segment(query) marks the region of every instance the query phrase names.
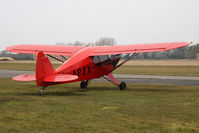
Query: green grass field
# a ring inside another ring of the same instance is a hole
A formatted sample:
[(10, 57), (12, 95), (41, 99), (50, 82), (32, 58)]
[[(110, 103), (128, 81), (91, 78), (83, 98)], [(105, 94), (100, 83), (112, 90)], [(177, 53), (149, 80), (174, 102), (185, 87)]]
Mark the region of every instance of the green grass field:
[[(128, 74), (145, 75), (162, 75), (179, 76), (199, 76), (199, 66), (136, 66), (132, 65), (132, 66), (125, 65), (117, 69), (114, 73), (121, 74)], [(35, 70), (35, 63), (0, 63), (0, 70), (6, 69), (7, 70)], [(56, 69), (60, 64), (53, 64)]]
[(43, 96), (38, 96), (37, 93), (39, 89), (34, 82), (19, 82), (4, 78), (0, 78), (0, 133), (23, 133), (21, 132), (35, 133), (58, 132), (56, 133), (75, 132), (80, 133), (82, 132), (91, 133), (95, 132), (100, 133), (110, 133), (114, 132), (119, 133), (185, 133), (199, 133), (199, 87), (172, 86), (132, 84), (128, 84), (128, 89), (121, 91), (116, 87), (110, 83), (106, 82), (91, 82), (91, 83), (87, 90), (79, 90), (79, 83), (68, 84), (48, 87)]

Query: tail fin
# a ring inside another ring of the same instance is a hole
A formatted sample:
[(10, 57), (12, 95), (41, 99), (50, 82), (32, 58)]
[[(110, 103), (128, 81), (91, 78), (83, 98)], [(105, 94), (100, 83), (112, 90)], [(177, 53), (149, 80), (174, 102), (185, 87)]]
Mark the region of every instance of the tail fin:
[(49, 57), (46, 57), (42, 51), (39, 51), (37, 56), (36, 67), (36, 81), (38, 86), (46, 86), (45, 81), (44, 83), (44, 78), (52, 75), (55, 74), (55, 70), (51, 63), (50, 62), (48, 58)]

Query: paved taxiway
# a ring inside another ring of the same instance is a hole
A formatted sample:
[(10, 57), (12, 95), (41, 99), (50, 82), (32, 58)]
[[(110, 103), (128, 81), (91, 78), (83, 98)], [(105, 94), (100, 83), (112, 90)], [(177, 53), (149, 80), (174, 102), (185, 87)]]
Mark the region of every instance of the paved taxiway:
[[(199, 77), (175, 76), (161, 76), (143, 75), (130, 75), (118, 74), (114, 74), (116, 78), (120, 81), (124, 81), (132, 83), (137, 83), (150, 84), (154, 84), (171, 85), (177, 85), (194, 86), (199, 86)], [(18, 75), (25, 74), (34, 74), (34, 72), (32, 71), (26, 71), (8, 70), (0, 70), (0, 77), (4, 77), (10, 78)], [(95, 79), (95, 81), (105, 81), (105, 79), (101, 78), (99, 79)]]

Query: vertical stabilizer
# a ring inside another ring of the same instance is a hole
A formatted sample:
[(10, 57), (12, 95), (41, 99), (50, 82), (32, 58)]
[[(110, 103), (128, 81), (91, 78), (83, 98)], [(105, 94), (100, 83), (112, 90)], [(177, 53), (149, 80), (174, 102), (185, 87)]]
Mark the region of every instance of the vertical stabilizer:
[(46, 86), (45, 82), (43, 81), (45, 77), (50, 76), (54, 74), (55, 74), (55, 72), (54, 68), (50, 62), (48, 58), (49, 57), (46, 57), (42, 51), (39, 51), (37, 56), (36, 67), (36, 81), (38, 86)]

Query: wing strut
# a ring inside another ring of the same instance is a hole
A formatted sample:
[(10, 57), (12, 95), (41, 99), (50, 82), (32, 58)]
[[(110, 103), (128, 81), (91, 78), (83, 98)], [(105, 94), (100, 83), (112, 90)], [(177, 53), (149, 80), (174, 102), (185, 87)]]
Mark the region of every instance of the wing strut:
[(125, 60), (119, 64), (114, 68), (114, 70), (121, 66), (130, 60), (134, 58), (138, 55), (139, 55), (139, 53), (135, 53), (131, 55), (128, 57), (129, 58)]
[[(47, 54), (46, 55), (54, 59), (63, 63), (65, 62), (51, 55)], [(63, 58), (63, 57), (62, 56), (62, 58)]]
[(64, 61), (68, 60), (65, 56), (61, 55), (60, 56), (64, 59), (66, 60)]

